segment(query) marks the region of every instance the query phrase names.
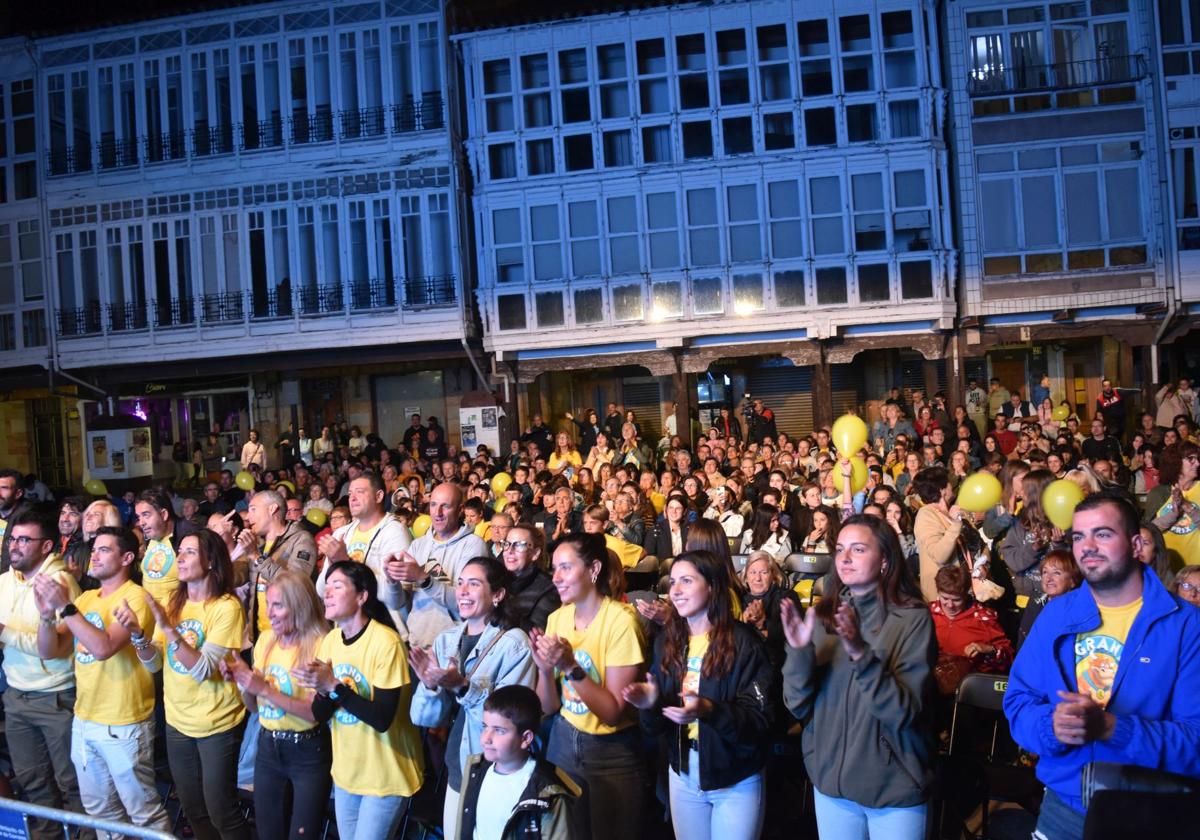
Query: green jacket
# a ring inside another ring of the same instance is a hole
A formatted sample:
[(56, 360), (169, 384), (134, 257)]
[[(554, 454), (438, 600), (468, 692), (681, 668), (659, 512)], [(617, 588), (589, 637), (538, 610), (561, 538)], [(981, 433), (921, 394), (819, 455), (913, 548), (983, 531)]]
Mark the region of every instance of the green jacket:
[[(928, 608), (923, 605), (887, 609), (876, 594), (851, 599), (869, 650), (855, 662), (850, 660), (838, 636), (818, 623), (811, 644), (803, 649), (788, 647), (783, 670), (784, 705), (804, 724), (802, 746), (806, 768), (814, 786), (824, 795), (850, 800), (869, 808), (914, 806), (927, 801), (932, 780), (933, 728), (930, 717), (937, 640)], [(848, 590), (842, 591), (843, 603), (850, 599)]]
[[(510, 815), (506, 815), (502, 838), (507, 840), (573, 840), (571, 810), (582, 791), (563, 771), (546, 761), (534, 758), (536, 765), (529, 782)], [(491, 764), (479, 754), (469, 757), (463, 771), (463, 779), (458, 826), (458, 840), (473, 840), (477, 818), (476, 805), (484, 777)], [(481, 819), (492, 820), (499, 819), (501, 815), (485, 814)]]

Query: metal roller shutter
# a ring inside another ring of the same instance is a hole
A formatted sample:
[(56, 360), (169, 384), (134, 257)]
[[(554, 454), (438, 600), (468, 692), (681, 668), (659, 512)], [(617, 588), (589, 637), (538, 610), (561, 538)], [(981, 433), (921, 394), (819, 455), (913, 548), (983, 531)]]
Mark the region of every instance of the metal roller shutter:
[(863, 379), (861, 366), (852, 363), (830, 365), (833, 417), (836, 418), (847, 412), (858, 412), (863, 399)]
[(642, 435), (642, 440), (655, 447), (662, 436), (662, 410), (660, 384), (657, 378), (637, 378), (622, 380), (622, 404), (624, 410), (634, 410)]
[(777, 430), (793, 437), (811, 432), (813, 425), (812, 372), (810, 367), (755, 368), (748, 372), (747, 381), (750, 393), (756, 398), (762, 398), (766, 407), (771, 409), (775, 415)]

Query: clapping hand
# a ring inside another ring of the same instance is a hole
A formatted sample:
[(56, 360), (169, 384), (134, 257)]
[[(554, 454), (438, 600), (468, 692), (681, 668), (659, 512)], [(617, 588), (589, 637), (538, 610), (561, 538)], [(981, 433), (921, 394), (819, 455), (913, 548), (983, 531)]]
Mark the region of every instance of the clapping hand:
[(1052, 718), (1052, 724), (1054, 735), (1061, 743), (1072, 746), (1081, 746), (1093, 740), (1106, 740), (1111, 737), (1115, 727), (1116, 718), (1101, 707), (1090, 696), (1074, 692), (1058, 691), (1061, 702), (1055, 707)]
[(664, 717), (679, 725), (687, 725), (695, 722), (709, 713), (712, 709), (712, 702), (701, 697), (694, 692), (685, 690), (681, 695), (682, 706), (664, 707), (662, 711)]
[(565, 673), (576, 666), (573, 648), (569, 642), (555, 635), (549, 635), (539, 631), (534, 633), (533, 644), (533, 656), (540, 670), (547, 671), (555, 669)]
[(349, 559), (345, 544), (342, 540), (334, 537), (332, 533), (322, 537), (318, 545), (319, 552), (326, 558), (328, 565)]
[(320, 660), (313, 660), (306, 664), (298, 666), (292, 669), (291, 674), (300, 686), (322, 693), (327, 694), (336, 689), (340, 683), (334, 675), (331, 664)]
[(801, 617), (800, 608), (789, 599), (782, 599), (780, 603), (781, 619), (786, 641), (789, 646), (798, 649), (806, 647), (812, 642), (816, 624), (816, 609), (810, 609)]
[(445, 668), (439, 666), (435, 655), (431, 650), (414, 647), (410, 654), (410, 661), (420, 680), (429, 690), (436, 690), (442, 688), (449, 690), (457, 690), (467, 685), (467, 681), (460, 671), (456, 658), (452, 657)]
[(658, 598), (635, 601), (635, 606), (641, 616), (660, 626), (664, 626), (674, 610), (671, 604)]
[(850, 604), (843, 602), (839, 606), (833, 618), (834, 629), (841, 639), (844, 647), (851, 660), (856, 660), (862, 656), (866, 649), (865, 643), (862, 637), (856, 612)]
[(623, 689), (622, 696), (625, 701), (638, 709), (647, 710), (653, 708), (658, 701), (659, 691), (652, 673), (647, 673), (645, 682), (637, 683), (631, 683)]
[(761, 631), (765, 623), (765, 612), (762, 600), (756, 600), (748, 604), (744, 609), (742, 613), (742, 621), (752, 625)]
[(142, 635), (142, 628), (139, 619), (130, 606), (127, 600), (122, 599), (121, 603), (112, 609), (112, 617), (132, 635)]
[(36, 604), (40, 615), (44, 618), (52, 618), (70, 601), (68, 591), (62, 583), (50, 576), (41, 574), (35, 576), (32, 580)]

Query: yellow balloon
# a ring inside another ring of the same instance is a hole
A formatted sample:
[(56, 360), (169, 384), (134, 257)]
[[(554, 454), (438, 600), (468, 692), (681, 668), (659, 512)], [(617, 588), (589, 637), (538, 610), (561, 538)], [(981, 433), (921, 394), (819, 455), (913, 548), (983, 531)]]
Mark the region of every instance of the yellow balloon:
[(957, 499), (958, 506), (964, 510), (977, 513), (984, 513), (999, 504), (1002, 493), (1001, 483), (994, 475), (986, 471), (980, 471), (969, 476), (963, 481), (958, 490)]
[(1071, 527), (1074, 509), (1084, 497), (1083, 489), (1073, 482), (1065, 479), (1059, 479), (1046, 486), (1042, 496), (1042, 505), (1048, 518), (1057, 527), (1065, 531)]
[(427, 533), (431, 525), (431, 520), (430, 516), (426, 514), (422, 514), (415, 518), (410, 529), (414, 537), (420, 537)]
[(236, 486), (245, 491), (254, 490), (255, 482), (253, 475), (247, 471), (242, 470), (236, 474), (235, 479)]
[(328, 521), (328, 515), (323, 509), (314, 507), (309, 509), (305, 516), (306, 520), (319, 528), (324, 528)]
[(496, 499), (493, 505), (494, 510), (498, 513), (503, 511), (504, 507), (508, 504), (507, 500), (503, 498), (498, 498), (500, 499)]
[(107, 489), (105, 483), (98, 479), (91, 479), (85, 483), (85, 489), (90, 495), (97, 496), (107, 496)]
[(499, 472), (491, 480), (491, 487), (493, 492), (496, 496), (500, 496), (513, 481), (512, 476), (506, 472)]
[(1070, 411), (1068, 407), (1063, 404), (1053, 408), (1051, 416), (1053, 420), (1061, 422), (1066, 421), (1070, 415)]
[(295, 496), (296, 492), (296, 488), (294, 483), (288, 479), (283, 481), (277, 482), (277, 486), (287, 487), (290, 493)]
[(868, 430), (864, 421), (856, 415), (848, 414), (839, 418), (833, 425), (831, 432), (831, 436), (839, 454), (849, 457), (860, 451), (866, 443), (868, 436)]
[(849, 459), (851, 466), (851, 489), (853, 493), (857, 493), (866, 487), (868, 478), (868, 470), (867, 466), (862, 458), (857, 456)]

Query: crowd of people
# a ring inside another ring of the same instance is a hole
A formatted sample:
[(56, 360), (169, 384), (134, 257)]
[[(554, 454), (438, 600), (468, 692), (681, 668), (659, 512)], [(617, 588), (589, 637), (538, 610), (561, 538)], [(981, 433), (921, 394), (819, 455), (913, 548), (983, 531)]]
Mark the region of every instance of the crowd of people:
[[(637, 837), (658, 793), (677, 837), (757, 838), (765, 831), (773, 745), (797, 737), (821, 838), (925, 836), (948, 704), (967, 673), (1010, 674), (1005, 706), (1012, 733), (1046, 787), (1037, 829), (1046, 840), (1083, 837), (1079, 771), (1094, 759), (1200, 774), (1200, 468), (1195, 393), (1186, 379), (1158, 390), (1156, 411), (1128, 417), (1125, 396), (1107, 380), (1086, 422), (1069, 403), (1053, 404), (1045, 376), (1026, 390), (969, 382), (964, 405), (949, 407), (943, 395), (893, 389), (860, 450), (839, 452), (831, 428), (800, 435), (781, 430), (762, 400), (724, 409), (686, 446), (670, 424), (662, 440), (646, 440), (633, 411), (584, 409), (550, 425), (537, 413), (506, 453), (460, 451), (435, 419), (417, 417), (393, 446), (357, 428), (288, 429), (269, 450), (251, 429), (236, 464), (199, 455), (194, 473), (204, 481), (59, 499), (12, 469), (0, 469), (0, 609), (5, 727), (15, 786), (23, 799), (153, 828), (171, 827), (155, 778), (167, 773), (192, 837), (249, 838), (251, 830), (238, 790), (253, 791), (253, 828), (262, 839), (319, 834), (332, 807), (343, 840), (393, 837), (418, 790), (439, 790), (444, 838)], [(1001, 499), (986, 510), (964, 510), (957, 492), (980, 471), (998, 478)], [(1043, 493), (1063, 478), (1081, 490), (1068, 528), (1052, 521)]]

